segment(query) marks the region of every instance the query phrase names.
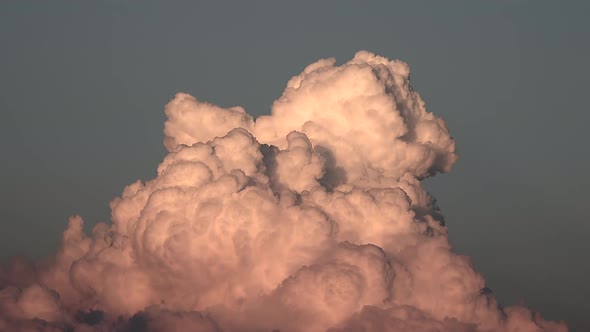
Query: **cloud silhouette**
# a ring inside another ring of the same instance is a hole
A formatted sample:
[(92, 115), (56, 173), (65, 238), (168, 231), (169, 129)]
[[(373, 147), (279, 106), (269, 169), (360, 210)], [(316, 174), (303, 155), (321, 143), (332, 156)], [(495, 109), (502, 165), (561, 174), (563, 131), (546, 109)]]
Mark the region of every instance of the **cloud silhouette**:
[(334, 59), (320, 60), (289, 80), (282, 96), (273, 104), (272, 114), (255, 120), (240, 107), (224, 109), (179, 92), (166, 106), (165, 145), (170, 152), (159, 165), (154, 179), (129, 185), (111, 202), (112, 224), (97, 223), (90, 235), (84, 234), (82, 218), (71, 217), (60, 250), (51, 261), (31, 266), (17, 260), (5, 266), (0, 278), (0, 330), (83, 331), (521, 331), (567, 331), (564, 323), (549, 322), (521, 306), (501, 308), (467, 257), (453, 253), (438, 207), (419, 181), (440, 172), (448, 172), (457, 159), (454, 142), (443, 120), (426, 111), (423, 101), (410, 85), (408, 64), (359, 51), (353, 59), (337, 67)]

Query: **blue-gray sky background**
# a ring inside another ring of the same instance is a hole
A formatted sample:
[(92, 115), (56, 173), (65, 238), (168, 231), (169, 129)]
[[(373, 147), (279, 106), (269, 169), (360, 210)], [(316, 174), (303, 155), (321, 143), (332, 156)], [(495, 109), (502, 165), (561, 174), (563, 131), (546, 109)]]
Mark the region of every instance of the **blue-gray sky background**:
[(240, 105), (253, 115), (268, 114), (272, 101), (279, 97), (288, 79), (319, 58), (336, 57), (341, 64), (362, 49), (410, 63), (414, 87), (426, 101), (428, 110), (445, 119), (456, 141), (461, 158), (452, 172), (427, 181), (445, 216), (455, 250), (469, 256), (503, 304), (523, 302), (551, 319), (565, 319), (577, 330), (590, 330), (589, 313), (590, 245), (588, 241), (590, 215), (587, 202), (590, 164), (588, 91), (590, 87), (590, 1), (419, 1), (368, 3), (357, 1), (295, 2), (270, 1), (218, 2), (162, 1), (7, 1), (0, 3), (0, 152), (0, 257), (20, 254), (41, 258), (54, 253), (69, 215), (80, 214), (89, 225), (109, 219), (108, 202), (133, 180), (154, 178), (156, 166), (165, 153), (162, 143), (163, 107), (179, 90), (222, 106)]

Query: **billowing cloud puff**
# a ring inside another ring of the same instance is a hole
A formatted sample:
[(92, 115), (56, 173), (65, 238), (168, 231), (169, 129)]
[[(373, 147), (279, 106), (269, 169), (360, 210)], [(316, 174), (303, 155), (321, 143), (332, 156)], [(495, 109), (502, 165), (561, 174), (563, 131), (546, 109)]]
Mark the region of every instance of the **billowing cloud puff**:
[(121, 196), (111, 202), (112, 224), (97, 223), (90, 235), (85, 234), (81, 217), (72, 217), (64, 233), (61, 249), (51, 261), (33, 266), (17, 260), (6, 266), (0, 275), (0, 330), (45, 331), (451, 331), (566, 331), (565, 324), (546, 321), (522, 307), (501, 308), (468, 258), (452, 253), (443, 219), (419, 180), (450, 169), (457, 159), (454, 143), (443, 120), (426, 111), (422, 99), (410, 86), (408, 65), (361, 51), (350, 61), (338, 67), (333, 59), (319, 60), (289, 81), (283, 94), (273, 105), (272, 114), (255, 120), (240, 107), (225, 109), (198, 100), (187, 94), (178, 94), (166, 107), (165, 142), (169, 152), (157, 169), (157, 177), (146, 182), (138, 181), (126, 187)]

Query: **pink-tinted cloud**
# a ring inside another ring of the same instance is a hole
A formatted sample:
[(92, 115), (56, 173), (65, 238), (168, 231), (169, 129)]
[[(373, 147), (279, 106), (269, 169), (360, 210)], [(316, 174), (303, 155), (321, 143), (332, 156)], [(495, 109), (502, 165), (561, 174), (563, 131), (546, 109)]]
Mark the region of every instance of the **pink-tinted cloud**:
[(158, 167), (157, 177), (145, 182), (139, 181), (126, 187), (121, 196), (111, 202), (112, 224), (97, 224), (90, 235), (84, 234), (81, 217), (72, 217), (63, 237), (62, 247), (52, 261), (33, 267), (17, 261), (3, 270), (0, 294), (0, 330), (85, 331), (467, 331), (567, 331), (565, 324), (546, 321), (522, 307), (501, 308), (468, 258), (453, 253), (441, 217), (419, 180), (450, 169), (456, 160), (455, 145), (443, 120), (426, 111), (420, 95), (411, 88), (407, 64), (360, 51), (348, 62), (338, 67), (333, 59), (319, 60), (289, 81), (283, 94), (273, 105), (272, 114), (255, 120), (241, 108), (224, 109), (180, 93), (166, 106), (165, 143), (169, 153)]

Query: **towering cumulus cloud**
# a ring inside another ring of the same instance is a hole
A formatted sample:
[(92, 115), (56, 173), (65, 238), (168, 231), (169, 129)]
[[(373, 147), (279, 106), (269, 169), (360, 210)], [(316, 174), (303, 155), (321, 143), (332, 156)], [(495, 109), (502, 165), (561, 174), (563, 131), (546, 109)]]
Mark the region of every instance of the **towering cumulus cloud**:
[(334, 59), (319, 60), (289, 81), (283, 95), (273, 104), (272, 114), (255, 120), (240, 107), (224, 109), (180, 93), (166, 106), (165, 141), (169, 153), (158, 167), (157, 177), (146, 182), (138, 181), (126, 187), (120, 197), (111, 202), (112, 224), (97, 223), (90, 236), (83, 233), (81, 217), (72, 217), (64, 233), (62, 247), (51, 262), (33, 267), (18, 261), (8, 264), (1, 275), (0, 308), (0, 330), (5, 331), (477, 331), (567, 331), (565, 324), (546, 321), (539, 315), (519, 306), (501, 308), (468, 258), (452, 253), (442, 216), (419, 181), (440, 172), (448, 172), (457, 159), (454, 143), (443, 120), (426, 111), (422, 100), (410, 85), (408, 65), (361, 51), (347, 63), (336, 67)]

